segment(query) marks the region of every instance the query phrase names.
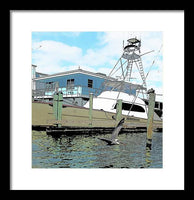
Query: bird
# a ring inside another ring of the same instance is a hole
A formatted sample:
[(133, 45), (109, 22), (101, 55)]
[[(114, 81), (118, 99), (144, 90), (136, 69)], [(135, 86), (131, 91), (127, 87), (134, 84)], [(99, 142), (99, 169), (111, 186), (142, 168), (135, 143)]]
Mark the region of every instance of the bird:
[(106, 142), (108, 145), (116, 145), (120, 144), (120, 143), (117, 138), (120, 131), (122, 129), (125, 118), (122, 118), (119, 122), (118, 124), (113, 131), (110, 139), (102, 138), (97, 138), (99, 139)]

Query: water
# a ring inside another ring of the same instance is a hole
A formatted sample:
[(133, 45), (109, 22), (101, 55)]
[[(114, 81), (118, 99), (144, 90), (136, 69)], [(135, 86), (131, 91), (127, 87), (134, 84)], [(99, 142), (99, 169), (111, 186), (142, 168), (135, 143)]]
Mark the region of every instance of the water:
[(110, 134), (101, 135), (96, 134), (90, 135), (62, 135), (55, 137), (48, 135), (43, 131), (32, 131), (32, 167), (35, 168), (162, 168), (162, 133), (157, 132), (153, 132), (152, 147), (151, 151), (146, 151), (146, 133), (135, 133), (119, 134), (119, 140), (124, 144), (116, 145), (108, 145), (103, 141), (99, 140), (98, 137), (110, 138)]

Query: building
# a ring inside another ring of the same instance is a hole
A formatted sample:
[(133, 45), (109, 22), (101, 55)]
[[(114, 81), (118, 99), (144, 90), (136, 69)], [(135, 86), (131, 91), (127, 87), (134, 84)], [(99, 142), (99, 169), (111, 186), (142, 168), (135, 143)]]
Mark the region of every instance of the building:
[(136, 94), (136, 89), (141, 86), (133, 84), (128, 82), (124, 82), (117, 80), (119, 79), (109, 77), (102, 73), (96, 73), (84, 70), (79, 67), (78, 69), (49, 75), (41, 73), (36, 72), (32, 71), (37, 75), (33, 79), (33, 85), (32, 89), (33, 91), (32, 93), (34, 100), (52, 101), (54, 92), (57, 90), (63, 92), (63, 99), (65, 104), (72, 105), (76, 105), (83, 106), (87, 102), (89, 98), (89, 94), (92, 93), (96, 96), (100, 94), (106, 85), (106, 90), (112, 90), (114, 87), (114, 90), (120, 90), (121, 82), (122, 82), (122, 90), (124, 87), (124, 91), (130, 94)]
[(31, 68), (32, 72), (31, 75), (32, 75), (31, 79), (32, 77), (32, 84), (31, 82), (32, 90), (35, 90), (35, 83), (34, 79), (36, 78), (36, 68), (37, 66), (32, 64)]
[(49, 74), (39, 73), (41, 72), (36, 72), (36, 69), (37, 65), (33, 65), (33, 63), (31, 67), (32, 73), (31, 72), (32, 78), (32, 90), (36, 90), (36, 83), (35, 79), (39, 77), (43, 77), (48, 75)]

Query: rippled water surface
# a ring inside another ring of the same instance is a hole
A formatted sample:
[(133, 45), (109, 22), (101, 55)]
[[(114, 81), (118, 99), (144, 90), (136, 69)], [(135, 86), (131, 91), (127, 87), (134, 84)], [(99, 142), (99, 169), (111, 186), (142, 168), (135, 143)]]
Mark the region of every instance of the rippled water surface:
[(43, 131), (32, 131), (32, 167), (35, 168), (162, 168), (162, 132), (154, 132), (152, 142), (152, 151), (146, 151), (146, 133), (135, 133), (119, 134), (119, 140), (123, 143), (119, 145), (108, 145), (103, 141), (99, 140), (98, 137), (110, 138), (111, 134), (100, 135), (96, 134), (90, 135), (62, 135), (55, 137), (48, 135)]

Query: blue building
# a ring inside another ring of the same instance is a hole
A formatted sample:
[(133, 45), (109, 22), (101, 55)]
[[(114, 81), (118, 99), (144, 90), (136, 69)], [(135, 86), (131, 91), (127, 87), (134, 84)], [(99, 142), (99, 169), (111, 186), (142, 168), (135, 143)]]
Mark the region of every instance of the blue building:
[[(92, 93), (96, 96), (100, 94), (106, 85), (106, 90), (110, 90), (114, 88), (116, 90), (121, 89), (115, 85), (120, 85), (121, 82), (114, 78), (111, 78), (102, 73), (97, 73), (91, 72), (78, 68), (78, 69), (50, 75), (45, 74), (36, 72), (36, 77), (33, 78), (33, 96), (34, 100), (38, 100), (43, 99), (47, 101), (51, 101), (53, 97), (54, 92), (57, 90), (62, 92), (63, 94), (64, 103), (72, 105), (78, 105), (83, 106), (87, 102), (89, 98), (89, 94)], [(136, 90), (140, 85), (136, 85), (126, 82), (125, 83), (125, 92), (132, 94), (136, 94)]]

